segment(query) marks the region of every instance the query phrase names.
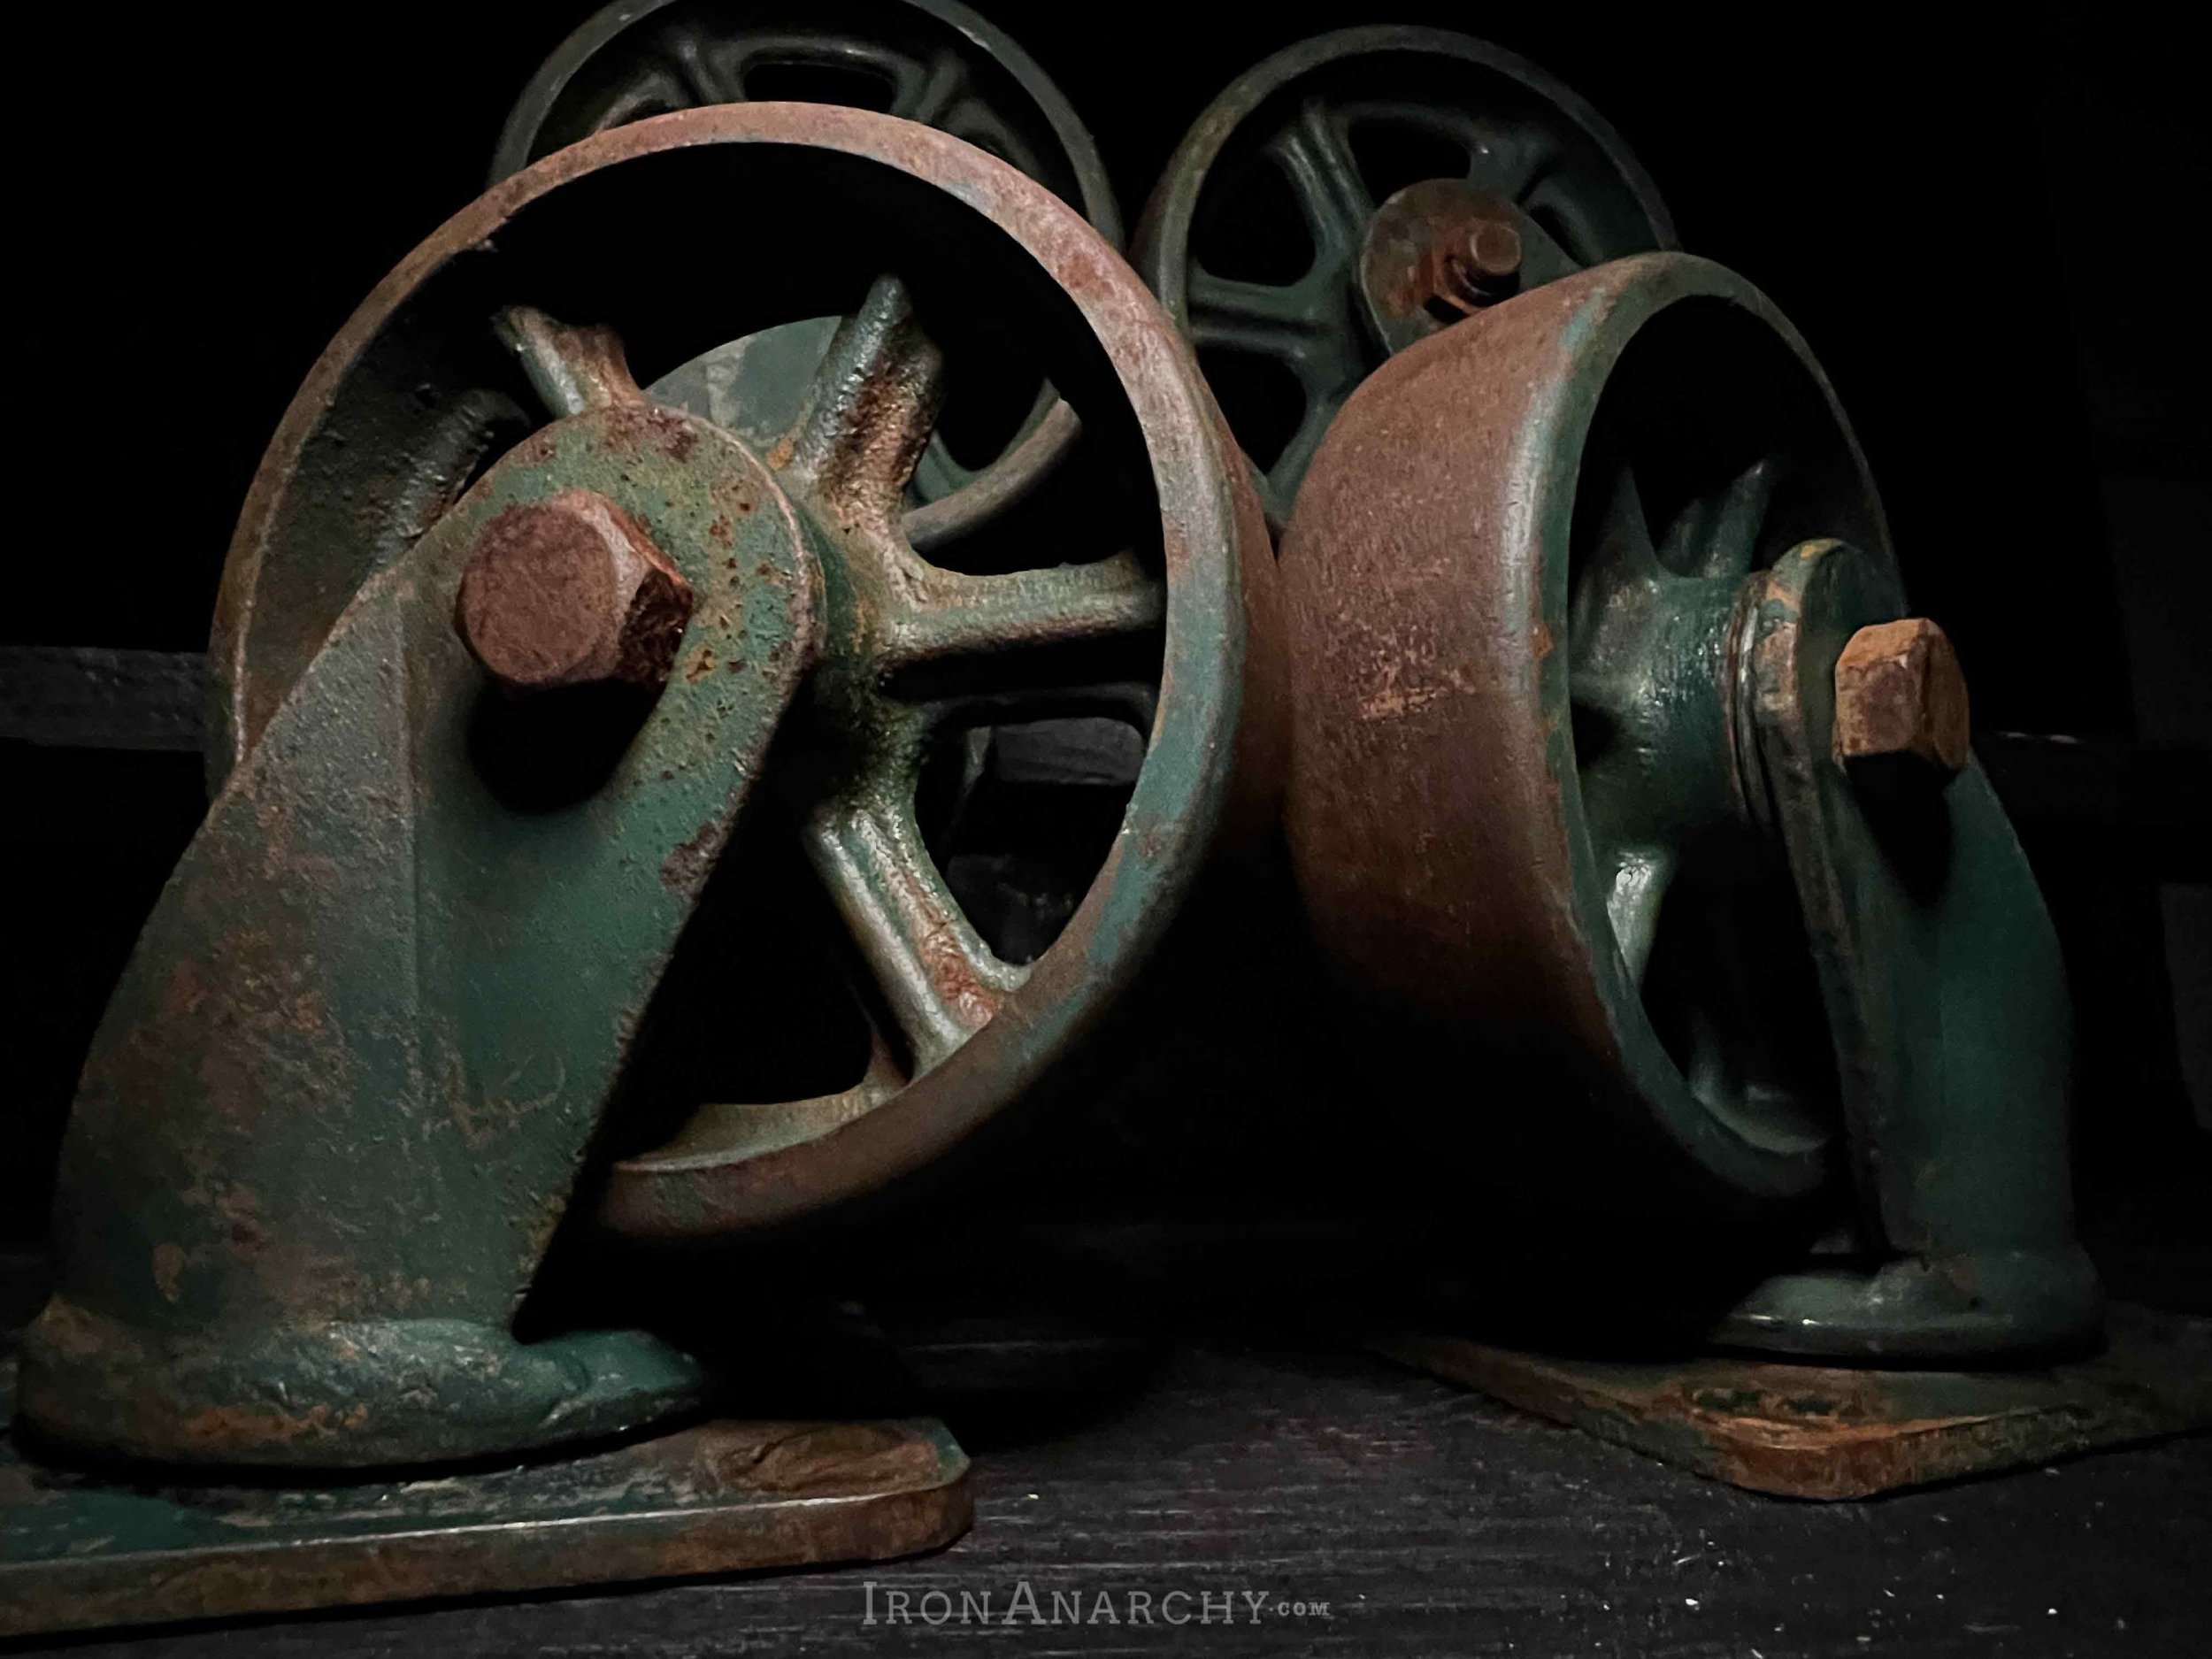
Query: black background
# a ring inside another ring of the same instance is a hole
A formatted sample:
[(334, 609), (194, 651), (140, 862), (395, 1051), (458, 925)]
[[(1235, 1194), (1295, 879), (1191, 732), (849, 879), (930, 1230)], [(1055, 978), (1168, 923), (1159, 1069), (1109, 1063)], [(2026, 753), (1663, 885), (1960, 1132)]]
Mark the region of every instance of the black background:
[[(1589, 97), (1635, 148), (1672, 205), (1683, 246), (1738, 267), (1770, 291), (1825, 360), (1882, 482), (1916, 601), (1951, 630), (1973, 681), (1978, 728), (2202, 746), (2212, 734), (2201, 234), (2212, 189), (2195, 58), (2162, 12), (2109, 6), (1959, 22), (1943, 10), (1494, 8), (1402, 4), (1390, 17), (1480, 33), (1532, 57)], [(320, 347), (384, 271), (479, 188), (503, 116), (533, 70), (591, 6), (387, 0), (354, 7), (62, 9), (19, 31), (11, 206), (19, 411), (0, 641), (199, 649), (236, 507), (268, 434)], [(16, 756), (2, 847), (8, 1110), (29, 1124), (65, 1101), (104, 993), (197, 805), (189, 759), (48, 772)], [(2085, 1156), (2122, 1185), (2163, 1177), (2175, 1149), (2201, 1154), (2180, 1080), (2156, 884), (2201, 877), (2200, 807), (2181, 837), (2061, 810), (2023, 827), (2062, 926), (2083, 1014)], [(1002, 0), (982, 8), (1034, 54), (1093, 128), (1131, 221), (1181, 132), (1221, 87), (1270, 50), (1317, 29), (1386, 19), (1347, 4), (1033, 5)], [(48, 1149), (31, 1135), (0, 1187), (17, 1231), (32, 1225)], [(807, 227), (731, 223), (756, 257)]]

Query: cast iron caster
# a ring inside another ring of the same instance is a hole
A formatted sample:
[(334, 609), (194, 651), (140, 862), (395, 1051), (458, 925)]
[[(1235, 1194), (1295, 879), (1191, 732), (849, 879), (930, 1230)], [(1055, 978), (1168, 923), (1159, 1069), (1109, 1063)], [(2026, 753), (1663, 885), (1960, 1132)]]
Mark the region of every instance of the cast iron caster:
[[(1118, 207), (1093, 139), (1057, 88), (1016, 42), (956, 0), (622, 0), (590, 18), (546, 62), (510, 116), (494, 161), (494, 181), (585, 135), (678, 109), (751, 101), (818, 102), (879, 111), (946, 131), (1008, 162), (1077, 208), (1112, 242), (1121, 239)], [(1071, 413), (1045, 388), (1004, 381), (972, 365), (917, 468), (909, 490), (919, 512), (908, 532), (918, 548), (950, 541), (1042, 478), (1072, 440)], [(657, 401), (706, 416), (764, 446), (787, 429), (798, 412), (794, 400), (826, 350), (836, 319), (818, 318), (718, 348), (670, 372), (649, 389)]]
[[(628, 1235), (697, 1239), (787, 1221), (880, 1189), (941, 1155), (1041, 1079), (1124, 989), (1188, 889), (1257, 741), (1245, 688), (1247, 581), (1272, 572), (1263, 524), (1190, 355), (1133, 274), (1078, 214), (1015, 170), (942, 134), (869, 112), (788, 104), (687, 111), (588, 140), (489, 192), (408, 257), (329, 347), (288, 413), (249, 500), (227, 593), (234, 606), (261, 570), (349, 572), (359, 587), (335, 622), (288, 612), (289, 675), (247, 682), (257, 733), (149, 921), (94, 1043), (66, 1138), (57, 1209), (58, 1292), (25, 1342), (20, 1409), (46, 1434), (112, 1454), (196, 1463), (363, 1466), (488, 1455), (625, 1429), (695, 1400), (703, 1379), (687, 1356), (637, 1331), (515, 1338), (517, 1310), (588, 1167), (603, 1225)], [(1075, 915), (1033, 962), (994, 950), (947, 888), (917, 804), (934, 756), (956, 787), (970, 731), (1077, 712), (1141, 723), (1141, 768)], [(987, 573), (922, 558), (902, 531), (903, 491), (963, 352), (1002, 349), (1010, 328), (1085, 419), (1071, 466), (1100, 487), (1021, 559)], [(738, 331), (827, 312), (847, 316), (791, 429), (762, 453), (710, 421), (651, 403), (633, 375)], [(645, 1097), (656, 1048), (746, 1059), (789, 1038), (811, 1056), (803, 952), (753, 918), (787, 906), (821, 923), (855, 991), (849, 1071), (808, 1093), (714, 1106)], [(799, 230), (735, 265), (634, 240), (625, 227), (672, 224), (701, 200)]]
[(1288, 515), (1314, 452), (1344, 399), (1386, 356), (1495, 301), (1614, 257), (1674, 246), (1671, 222), (1653, 183), (1612, 128), (1572, 91), (1514, 53), (1464, 35), (1431, 29), (1388, 27), (1350, 29), (1299, 42), (1256, 66), (1218, 97), (1188, 132), (1153, 194), (1138, 232), (1136, 264), (1197, 349), (1241, 446), (1263, 473), (1263, 500), (1278, 520)]
[(1965, 687), (1940, 630), (1909, 617), (1874, 486), (1830, 388), (1794, 332), (1747, 283), (1706, 262), (1668, 253), (1613, 263), (1500, 305), (1394, 359), (1351, 397), (1316, 460), (1281, 554), (1295, 712), (1286, 822), (1300, 886), (1376, 1054), (1479, 1065), (1463, 1093), (1409, 1085), (1406, 1108), (1489, 1171), (1645, 1209), (1748, 1213), (1811, 1201), (1847, 1172), (1859, 1201), (1851, 1258), (1765, 1281), (1724, 1323), (1726, 1340), (1804, 1355), (1953, 1359), (2051, 1348), (2091, 1336), (2101, 1315), (2095, 1276), (2071, 1238), (2065, 1121), (2069, 1014), (2055, 938), (2029, 868), (1967, 741)]

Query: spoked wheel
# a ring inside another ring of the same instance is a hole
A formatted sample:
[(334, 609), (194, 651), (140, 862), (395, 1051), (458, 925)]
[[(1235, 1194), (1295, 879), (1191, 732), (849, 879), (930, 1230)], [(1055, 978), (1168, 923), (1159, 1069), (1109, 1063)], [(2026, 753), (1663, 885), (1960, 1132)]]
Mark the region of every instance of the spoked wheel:
[(1382, 1063), (1480, 1057), (1463, 1096), (1402, 1089), (1421, 1125), (1502, 1175), (1650, 1210), (1741, 1211), (1810, 1198), (1847, 1171), (1857, 1186), (1857, 1263), (1770, 1279), (1727, 1327), (1732, 1340), (1806, 1353), (1939, 1356), (2032, 1348), (2077, 1338), (2096, 1319), (2095, 1282), (2071, 1241), (2064, 1193), (2064, 1002), (2050, 927), (2018, 847), (1966, 749), (1964, 687), (1939, 629), (1909, 618), (1876, 492), (1832, 394), (1796, 335), (1749, 285), (1704, 261), (1656, 254), (1567, 278), (1408, 350), (1354, 395), (1321, 452), (1281, 552), (1295, 694), (1287, 824), (1300, 884)]
[(1609, 258), (1673, 246), (1672, 227), (1655, 188), (1616, 133), (1573, 92), (1517, 55), (1463, 35), (1427, 29), (1376, 27), (1326, 35), (1289, 48), (1246, 73), (1194, 123), (1156, 189), (1138, 233), (1137, 265), (1196, 348), (1240, 444), (1263, 473), (1266, 505), (1286, 517), (1314, 453), (1345, 397), (1386, 357), (1465, 313)]
[[(1121, 238), (1118, 208), (1092, 137), (1056, 88), (1016, 42), (955, 0), (622, 0), (588, 20), (546, 63), (510, 115), (494, 163), (495, 181), (586, 135), (658, 114), (726, 103), (800, 101), (875, 110), (945, 131), (1009, 163), (1076, 207), (1111, 242)], [(1071, 416), (1047, 388), (1024, 383), (1007, 364), (967, 365), (909, 488), (918, 516), (910, 534), (923, 547), (955, 540), (1010, 496), (1033, 487), (1071, 442)], [(796, 398), (827, 346), (836, 319), (821, 318), (719, 347), (672, 371), (649, 388), (657, 401), (704, 415), (757, 442), (771, 442), (797, 417)]]
[[(939, 1154), (1025, 1090), (1098, 1018), (1153, 945), (1202, 860), (1245, 749), (1245, 578), (1268, 578), (1265, 531), (1190, 357), (1103, 239), (1039, 186), (953, 139), (859, 111), (788, 104), (690, 111), (588, 140), (488, 196), (413, 257), (346, 328), (290, 411), (242, 526), (226, 591), (240, 654), (239, 729), (252, 732), (284, 689), (280, 670), (328, 630), (275, 631), (385, 563), (426, 507), (379, 499), (379, 480), (421, 477), (423, 456), (503, 457), (433, 523), (453, 520), (534, 445), (577, 454), (574, 480), (552, 464), (528, 475), (532, 500), (587, 484), (651, 533), (724, 539), (670, 556), (717, 567), (748, 521), (780, 514), (818, 562), (821, 630), (805, 687), (777, 735), (760, 795), (715, 879), (718, 911), (794, 913), (788, 933), (696, 927), (686, 946), (708, 1022), (676, 1046), (740, 1056), (716, 1078), (795, 1078), (783, 1017), (726, 1043), (764, 974), (785, 998), (818, 953), (820, 995), (850, 1002), (849, 1077), (804, 1076), (803, 1097), (709, 1106), (615, 1168), (605, 1199), (609, 1222), (639, 1234), (704, 1234), (770, 1223), (882, 1186)], [(979, 926), (943, 872), (988, 746), (1012, 747), (1050, 721), (1108, 733), (1125, 795), (1081, 855), (1073, 914)], [(964, 355), (1010, 349), (1081, 411), (1080, 433), (1047, 494), (923, 557), (909, 532), (904, 491)], [(789, 427), (759, 452), (775, 489), (718, 517), (699, 511), (664, 458), (743, 446), (720, 427), (657, 404), (634, 377), (739, 329), (824, 313), (844, 316)], [(700, 198), (736, 201), (788, 234), (739, 265), (643, 253), (608, 227), (671, 220)], [(687, 642), (672, 672), (693, 685), (758, 667)], [(649, 460), (613, 472), (591, 457), (639, 445)], [(670, 868), (717, 856), (676, 837)], [(649, 1110), (612, 1141), (635, 1148)]]
[(745, 102), (809, 102), (874, 110), (945, 131), (1001, 158), (1077, 208), (1111, 241), (1118, 233), (1112, 188), (1089, 134), (1056, 87), (1017, 42), (955, 0), (623, 0), (590, 18), (547, 60), (507, 119), (492, 167), (495, 182), (582, 138), (643, 119), (691, 108)]

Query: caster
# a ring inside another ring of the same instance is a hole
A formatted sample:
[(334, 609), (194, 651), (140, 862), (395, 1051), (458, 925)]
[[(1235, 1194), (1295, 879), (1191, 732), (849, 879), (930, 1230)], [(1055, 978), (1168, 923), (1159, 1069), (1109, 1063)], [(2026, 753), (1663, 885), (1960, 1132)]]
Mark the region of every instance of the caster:
[[(517, 1314), (565, 1217), (635, 1237), (699, 1239), (781, 1222), (880, 1190), (940, 1156), (1032, 1086), (1096, 1023), (1148, 955), (1197, 872), (1251, 746), (1245, 582), (1271, 572), (1263, 526), (1195, 367), (1136, 278), (1075, 211), (1008, 166), (949, 137), (866, 111), (784, 104), (694, 111), (586, 140), (491, 191), (424, 242), (368, 299), (312, 370), (258, 471), (224, 588), (229, 630), (254, 672), (234, 685), (246, 747), (148, 923), (95, 1041), (67, 1133), (57, 1206), (58, 1290), (25, 1340), (19, 1408), (49, 1437), (111, 1454), (195, 1463), (357, 1466), (477, 1457), (626, 1430), (694, 1403), (707, 1383), (690, 1356), (638, 1330), (515, 1334)], [(1134, 725), (1141, 763), (1071, 918), (1027, 960), (986, 940), (947, 885), (922, 796), (958, 794), (971, 733), (1069, 715)], [(1063, 475), (1102, 491), (1015, 549), (914, 551), (903, 492), (963, 355), (1012, 338), (1084, 419)], [(744, 330), (829, 313), (845, 318), (790, 429), (764, 449), (643, 395), (637, 376)], [(748, 261), (685, 260), (615, 227), (674, 223), (703, 197), (788, 232)], [(708, 1053), (763, 1085), (721, 1105), (670, 1097), (668, 1055)], [(850, 1041), (825, 1041), (802, 946), (810, 925), (833, 938), (828, 985)]]
[(1473, 38), (1432, 29), (1390, 27), (1348, 29), (1297, 43), (1256, 66), (1218, 98), (1190, 129), (1157, 185), (1138, 230), (1136, 265), (1197, 349), (1239, 442), (1263, 475), (1263, 500), (1279, 521), (1287, 517), (1313, 454), (1346, 396), (1388, 355), (1490, 303), (1609, 259), (1674, 246), (1671, 222), (1655, 187), (1617, 134), (1573, 92), (1517, 55)]
[(1405, 352), (1356, 390), (1319, 451), (1281, 553), (1287, 634), (1296, 676), (1286, 822), (1299, 884), (1373, 1054), (1492, 1056), (1463, 1092), (1401, 1083), (1408, 1112), (1474, 1162), (1636, 1209), (1751, 1215), (1818, 1204), (1845, 1184), (1857, 1199), (1848, 1257), (1766, 1281), (1724, 1324), (1725, 1340), (1793, 1354), (1947, 1359), (2047, 1350), (2092, 1337), (2101, 1317), (2096, 1278), (2071, 1237), (2065, 1120), (2069, 1013), (2054, 932), (2017, 841), (1968, 745), (1965, 682), (1939, 627), (1911, 617), (1874, 484), (1824, 378), (1796, 334), (1755, 288), (1710, 263), (1663, 253), (1606, 265), (1502, 304)]

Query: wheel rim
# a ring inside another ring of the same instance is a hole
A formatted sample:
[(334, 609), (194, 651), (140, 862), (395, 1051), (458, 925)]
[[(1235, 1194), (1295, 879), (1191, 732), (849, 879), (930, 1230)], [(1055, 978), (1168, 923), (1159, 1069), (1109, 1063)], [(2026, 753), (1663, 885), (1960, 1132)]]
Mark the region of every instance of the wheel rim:
[[(429, 480), (449, 492), (532, 419), (521, 408), (534, 396), (557, 418), (623, 396), (619, 335), (641, 366), (686, 355), (721, 316), (756, 326), (832, 307), (852, 314), (823, 386), (843, 389), (767, 459), (803, 479), (830, 554), (853, 571), (866, 542), (879, 573), (830, 596), (872, 643), (873, 667), (818, 671), (816, 716), (851, 734), (806, 821), (814, 863), (845, 917), (879, 925), (858, 953), (897, 1020), (851, 1099), (780, 1103), (701, 1124), (665, 1156), (631, 1159), (613, 1179), (608, 1219), (636, 1232), (700, 1234), (780, 1220), (878, 1187), (930, 1160), (1024, 1090), (1097, 1018), (1149, 950), (1205, 855), (1243, 747), (1244, 574), (1264, 541), (1193, 362), (1140, 285), (1076, 213), (1003, 165), (941, 135), (870, 113), (784, 104), (695, 111), (604, 134), (550, 157), (460, 213), (380, 287), (313, 370), (264, 461), (227, 569), (217, 638), (231, 676), (226, 712), (245, 746), (345, 602), (438, 504), (380, 492), (385, 480)], [(1117, 708), (1086, 645), (1131, 641), (1106, 680), (1146, 680), (1158, 690), (1140, 773), (1104, 862), (1058, 937), (1021, 972), (981, 949), (916, 834), (912, 800), (919, 732), (958, 710)], [(1097, 508), (1054, 518), (1067, 536), (994, 573), (928, 564), (902, 544), (895, 502), (869, 495), (913, 449), (854, 425), (902, 408), (925, 434), (928, 381), (934, 351), (904, 310), (907, 294), (951, 354), (1002, 313), (1033, 320), (1039, 357), (1089, 423), (1070, 471), (1096, 464), (1147, 508), (1150, 550), (1098, 559), (1083, 537), (1114, 536), (1135, 520)], [(772, 218), (828, 187), (864, 194), (888, 220), (931, 229), (900, 244), (926, 266), (887, 285), (865, 237), (764, 263), (733, 293), (726, 273), (656, 265), (605, 237), (604, 226), (733, 186)], [(882, 572), (893, 565), (928, 616), (902, 622), (882, 608)], [(947, 652), (974, 672), (940, 673)], [(1073, 659), (1090, 678), (1054, 679)]]
[[(1655, 187), (1612, 128), (1573, 92), (1517, 55), (1471, 38), (1440, 30), (1382, 27), (1340, 31), (1292, 46), (1249, 71), (1195, 122), (1156, 187), (1138, 232), (1138, 265), (1194, 345), (1224, 400), (1233, 434), (1255, 460), (1270, 511), (1285, 518), (1329, 423), (1351, 391), (1395, 347), (1363, 312), (1361, 257), (1379, 208), (1399, 189), (1434, 177), (1461, 179), (1513, 203), (1532, 249), (1547, 244), (1532, 280), (1632, 254), (1674, 246), (1672, 224)], [(1280, 203), (1273, 228), (1233, 223), (1270, 176), (1286, 184), (1299, 229), (1279, 264), (1263, 244), (1282, 244)], [(1238, 250), (1254, 275), (1209, 267), (1213, 250)]]
[[(1430, 1106), (1449, 1133), (1492, 1143), (1509, 1133), (1572, 1147), (1602, 1125), (1645, 1202), (1770, 1200), (1806, 1194), (1825, 1179), (1837, 1129), (1832, 1074), (1790, 1060), (1830, 1051), (1783, 862), (1759, 833), (1756, 790), (1742, 779), (1734, 671), (1748, 578), (1810, 536), (1839, 535), (1893, 571), (1878, 503), (1841, 411), (1801, 342), (1754, 288), (1705, 261), (1663, 254), (1617, 263), (1506, 303), (1404, 354), (1360, 389), (1323, 451), (1283, 549), (1286, 608), (1299, 680), (1288, 813), (1294, 857), (1319, 932), (1359, 991), (1463, 1044), (1472, 1034), (1543, 1078), (1549, 1122), (1513, 1099), (1495, 1110)], [(1421, 503), (1384, 535), (1371, 516), (1377, 498)]]

